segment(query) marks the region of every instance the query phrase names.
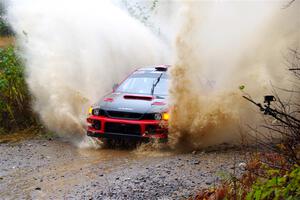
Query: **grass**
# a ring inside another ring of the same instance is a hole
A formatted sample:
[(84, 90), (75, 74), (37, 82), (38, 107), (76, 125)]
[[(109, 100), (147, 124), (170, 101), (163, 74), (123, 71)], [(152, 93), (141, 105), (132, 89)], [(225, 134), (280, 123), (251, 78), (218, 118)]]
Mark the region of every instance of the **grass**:
[(0, 136), (0, 144), (3, 143), (13, 143), (18, 142), (23, 140), (32, 139), (36, 137), (37, 137), (37, 132), (36, 128), (29, 128), (27, 129), (26, 129), (12, 133), (2, 133)]

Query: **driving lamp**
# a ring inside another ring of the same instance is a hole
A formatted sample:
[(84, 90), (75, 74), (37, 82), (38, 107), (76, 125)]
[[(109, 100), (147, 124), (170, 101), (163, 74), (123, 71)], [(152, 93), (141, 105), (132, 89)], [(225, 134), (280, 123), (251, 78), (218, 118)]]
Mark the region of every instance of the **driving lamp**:
[(91, 115), (92, 113), (93, 108), (91, 106), (88, 111), (88, 114)]
[(163, 113), (162, 116), (163, 121), (164, 120), (168, 120), (169, 118), (169, 113)]

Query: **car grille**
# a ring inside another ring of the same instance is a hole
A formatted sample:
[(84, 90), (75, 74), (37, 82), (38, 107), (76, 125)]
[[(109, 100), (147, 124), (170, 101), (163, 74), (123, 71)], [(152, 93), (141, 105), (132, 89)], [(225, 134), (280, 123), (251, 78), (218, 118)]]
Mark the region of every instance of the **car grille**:
[(127, 112), (113, 111), (106, 111), (107, 115), (112, 118), (130, 119), (140, 119), (143, 115), (144, 114), (138, 113)]
[(105, 132), (116, 133), (122, 134), (135, 135), (140, 135), (141, 131), (141, 129), (140, 125), (132, 124), (127, 124), (117, 123), (107, 122), (105, 125)]
[(154, 116), (156, 114), (152, 113), (146, 113), (144, 114), (142, 119), (145, 120), (154, 120), (155, 119)]

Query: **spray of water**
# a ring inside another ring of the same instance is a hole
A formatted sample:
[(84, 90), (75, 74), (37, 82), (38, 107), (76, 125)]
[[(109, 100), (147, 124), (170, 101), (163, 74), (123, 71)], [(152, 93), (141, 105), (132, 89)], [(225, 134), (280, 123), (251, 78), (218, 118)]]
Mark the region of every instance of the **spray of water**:
[(87, 114), (87, 109), (91, 104), (96, 102), (106, 93), (110, 91), (113, 84), (121, 80), (135, 68), (165, 62), (166, 56), (165, 47), (159, 39), (153, 35), (151, 31), (109, 1), (100, 1), (92, 0), (86, 1), (80, 0), (76, 1), (70, 0), (49, 0), (43, 1), (26, 0), (22, 1), (9, 1), (8, 14), (11, 24), (17, 35), (18, 43), (21, 49), (20, 54), (25, 58), (27, 82), (34, 98), (33, 107), (40, 117), (45, 126), (59, 134), (64, 136), (81, 138), (85, 131), (85, 121)]
[(199, 148), (224, 142), (231, 142), (238, 139), (242, 125), (252, 125), (259, 124), (258, 117), (251, 111), (251, 107), (241, 98), (241, 94), (238, 90), (239, 85), (246, 85), (246, 90), (254, 99), (261, 100), (263, 94), (270, 92), (269, 87), (271, 83), (289, 87), (289, 78), (283, 64), (283, 56), (282, 52), (298, 43), (300, 38), (299, 2), (287, 10), (282, 9), (283, 2), (258, 2), (217, 1), (213, 2), (184, 2), (181, 11), (181, 25), (176, 35), (174, 63), (171, 72), (171, 101), (172, 107), (170, 125), (170, 144), (175, 148), (182, 147), (186, 149)]
[(84, 133), (87, 107), (98, 100), (103, 95), (110, 90), (112, 83), (120, 81), (132, 68), (160, 63), (168, 63), (168, 48), (158, 39), (158, 35), (163, 35), (163, 41), (173, 43), (167, 46), (173, 46), (173, 65), (171, 69), (170, 98), (171, 107), (170, 134), (170, 147), (197, 148), (237, 139), (241, 124), (259, 124), (258, 118), (251, 106), (241, 98), (241, 94), (237, 89), (239, 85), (246, 85), (246, 90), (254, 99), (261, 100), (262, 95), (269, 92), (270, 82), (288, 87), (289, 79), (283, 65), (283, 52), (300, 41), (299, 34), (300, 21), (299, 12), (300, 3), (296, 1), (289, 9), (282, 9), (284, 2), (264, 1), (185, 1), (179, 2), (159, 1), (153, 15), (149, 16), (149, 24), (155, 25), (154, 34), (147, 28), (108, 1), (56, 0), (35, 1), (31, 0), (16, 1), (11, 0), (9, 4), (9, 19), (17, 35), (22, 54), (26, 61), (27, 82), (35, 99), (33, 106), (46, 126), (58, 133), (74, 137)]

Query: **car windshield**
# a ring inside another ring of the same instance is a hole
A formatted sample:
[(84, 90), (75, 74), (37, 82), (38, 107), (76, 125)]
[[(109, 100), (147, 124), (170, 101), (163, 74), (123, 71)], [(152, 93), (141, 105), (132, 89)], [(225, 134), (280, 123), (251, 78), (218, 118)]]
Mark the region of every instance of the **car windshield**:
[[(160, 74), (162, 73), (152, 72), (154, 73), (147, 72), (149, 73), (143, 73), (139, 72), (132, 75), (127, 79), (118, 87), (116, 91), (119, 92), (125, 93), (144, 94), (151, 95), (151, 91), (153, 86), (153, 84), (157, 83), (153, 91), (153, 95), (162, 96), (167, 96), (168, 94), (168, 78), (166, 74), (167, 73)], [(157, 81), (160, 76), (161, 74), (161, 78), (158, 82)]]

